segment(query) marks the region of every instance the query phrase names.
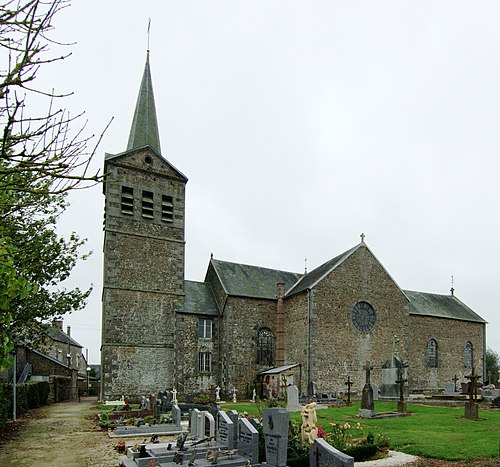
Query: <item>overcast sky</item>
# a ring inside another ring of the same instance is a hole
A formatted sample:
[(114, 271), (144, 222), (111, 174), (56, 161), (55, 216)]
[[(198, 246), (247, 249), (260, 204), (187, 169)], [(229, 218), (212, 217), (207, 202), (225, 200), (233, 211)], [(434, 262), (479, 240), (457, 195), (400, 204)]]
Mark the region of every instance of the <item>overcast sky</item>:
[[(58, 89), (76, 92), (65, 104), (74, 113), (85, 109), (89, 131), (98, 133), (115, 117), (98, 151), (94, 166), (102, 167), (104, 152), (117, 153), (125, 150), (146, 55), (148, 16), (151, 20), (150, 57), (163, 156), (188, 177), (186, 207), (186, 279), (203, 280), (211, 252), (219, 259), (303, 273), (305, 257), (309, 270), (357, 244), (363, 231), (367, 243), (401, 288), (448, 295), (453, 274), (456, 295), (487, 321), (487, 345), (500, 352), (499, 272), (500, 76), (500, 5), (499, 1), (306, 1), (164, 0), (141, 2), (125, 0), (77, 1), (57, 18), (55, 36), (65, 42), (76, 41), (70, 59), (41, 69), (38, 79)], [(90, 363), (99, 363), (101, 305), (103, 196), (100, 187), (74, 194), (61, 226), (63, 232), (74, 230), (87, 238), (94, 255), (76, 269), (70, 284), (84, 287), (93, 282), (94, 291), (86, 309), (67, 318), (75, 338), (90, 351)]]

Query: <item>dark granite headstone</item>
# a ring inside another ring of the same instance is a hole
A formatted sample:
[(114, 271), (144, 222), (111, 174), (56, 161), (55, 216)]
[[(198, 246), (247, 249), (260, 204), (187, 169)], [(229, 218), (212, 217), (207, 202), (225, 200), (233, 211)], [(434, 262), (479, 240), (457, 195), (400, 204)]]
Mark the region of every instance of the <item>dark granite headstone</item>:
[(285, 467), (287, 462), (288, 431), (289, 429), (289, 414), (287, 410), (282, 408), (269, 408), (264, 411), (263, 416), (263, 431), (265, 440), (266, 462), (268, 464), (275, 467)]

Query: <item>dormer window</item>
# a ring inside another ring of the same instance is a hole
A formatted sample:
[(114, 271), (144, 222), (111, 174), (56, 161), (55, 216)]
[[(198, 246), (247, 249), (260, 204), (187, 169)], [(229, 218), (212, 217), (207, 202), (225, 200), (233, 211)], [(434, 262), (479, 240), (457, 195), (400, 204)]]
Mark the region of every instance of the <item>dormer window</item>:
[(128, 215), (133, 215), (134, 211), (134, 197), (133, 188), (124, 186), (122, 186), (121, 199), (121, 213)]
[(153, 219), (154, 209), (153, 193), (152, 192), (143, 190), (142, 195), (142, 217), (149, 219)]

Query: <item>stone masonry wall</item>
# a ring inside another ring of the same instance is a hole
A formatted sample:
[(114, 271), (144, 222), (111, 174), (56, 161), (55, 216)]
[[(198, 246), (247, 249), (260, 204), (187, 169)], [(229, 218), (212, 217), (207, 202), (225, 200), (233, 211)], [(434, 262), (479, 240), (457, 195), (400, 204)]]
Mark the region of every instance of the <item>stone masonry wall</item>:
[(224, 336), (221, 347), (221, 360), (224, 364), (223, 379), (223, 390), (227, 391), (235, 385), (239, 397), (246, 393), (247, 384), (255, 381), (258, 372), (269, 368), (256, 364), (257, 352), (257, 333), (260, 328), (267, 327), (276, 335), (275, 323), (276, 305), (276, 300), (253, 299), (249, 298), (229, 297), (224, 311), (222, 336)]
[[(452, 379), (456, 374), (459, 379), (457, 384), (460, 388), (460, 382), (467, 382), (466, 375), (470, 375), (472, 369), (464, 367), (464, 346), (468, 340), (473, 344), (473, 359), (476, 374), (483, 375), (483, 352), (484, 346), (483, 333), (484, 325), (480, 323), (468, 322), (457, 320), (416, 315), (410, 315), (410, 332), (412, 337), (410, 341), (410, 366), (408, 374), (410, 387), (417, 389), (429, 389), (444, 388), (445, 383), (452, 383)], [(427, 344), (430, 339), (436, 339), (438, 348), (438, 368), (427, 368)]]
[[(220, 379), (219, 329), (219, 318), (211, 316), (195, 315), (191, 315), (179, 313), (176, 319), (176, 351), (177, 355), (176, 362), (176, 385), (181, 394), (190, 396), (202, 393), (209, 393), (213, 396), (215, 387), (221, 384)], [(212, 319), (212, 338), (198, 338), (198, 319)], [(198, 352), (211, 352), (211, 372), (200, 372), (198, 366)]]
[[(326, 393), (343, 393), (345, 389), (345, 381), (349, 374), (354, 382), (353, 390), (361, 391), (365, 382), (364, 363), (369, 360), (374, 369), (371, 380), (375, 384), (381, 384), (381, 365), (391, 356), (393, 336), (397, 336), (399, 340), (398, 346), (403, 360), (407, 358), (407, 350), (409, 320), (407, 299), (376, 259), (367, 248), (361, 247), (312, 289), (312, 315), (311, 336), (312, 358), (311, 377), (316, 386), (317, 392)], [(376, 321), (373, 330), (368, 333), (359, 332), (353, 324), (351, 316), (354, 305), (360, 301), (366, 301), (372, 305), (376, 313)], [(287, 300), (287, 312), (294, 316), (304, 316), (304, 306), (307, 314), (307, 304), (300, 300), (294, 305)], [(302, 376), (307, 379), (307, 364)], [(307, 380), (302, 383), (302, 388), (307, 388)]]
[[(102, 397), (108, 399), (124, 395), (135, 397), (173, 386), (174, 353), (175, 309), (182, 306), (184, 293), (184, 200), (185, 180), (164, 160), (147, 148), (142, 150), (132, 151), (106, 161), (106, 186), (103, 301), (102, 340)], [(133, 189), (133, 215), (125, 214), (121, 212), (122, 185)], [(162, 221), (161, 195), (167, 195), (173, 198), (174, 222)], [(142, 216), (142, 195), (143, 189), (153, 193), (153, 220)]]

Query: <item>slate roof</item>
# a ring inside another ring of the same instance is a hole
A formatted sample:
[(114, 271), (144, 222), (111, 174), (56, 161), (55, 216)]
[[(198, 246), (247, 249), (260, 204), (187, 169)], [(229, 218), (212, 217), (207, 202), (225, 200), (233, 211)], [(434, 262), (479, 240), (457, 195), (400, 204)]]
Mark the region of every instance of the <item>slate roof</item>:
[(438, 317), (482, 323), (487, 322), (479, 316), (471, 309), (457, 298), (451, 295), (444, 295), (413, 291), (403, 290), (410, 301), (410, 314)]
[(261, 267), (235, 263), (212, 259), (211, 263), (222, 284), (227, 294), (233, 296), (270, 299), (276, 299), (276, 287), (278, 283), (285, 283), (285, 290), (291, 288), (300, 278), (303, 274), (277, 270)]
[(326, 262), (303, 276), (286, 294), (287, 297), (311, 288), (319, 282), (328, 274), (337, 267), (363, 244), (360, 243), (354, 247)]
[(49, 327), (45, 330), (48, 335), (52, 340), (72, 345), (81, 348), (84, 347), (76, 341), (61, 330), (57, 329), (53, 327)]
[(152, 148), (159, 154), (161, 154), (159, 134), (155, 105), (151, 75), (149, 63), (149, 51), (148, 53), (135, 110), (127, 147), (127, 151), (148, 145)]
[(185, 291), (184, 308), (178, 311), (185, 313), (207, 315), (214, 316), (219, 316), (219, 311), (210, 284), (205, 282), (185, 281), (184, 283)]

